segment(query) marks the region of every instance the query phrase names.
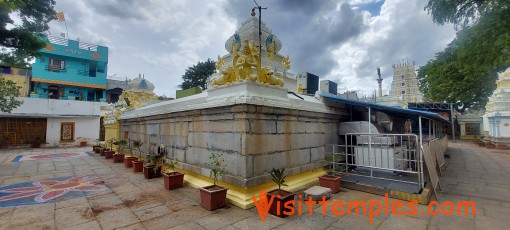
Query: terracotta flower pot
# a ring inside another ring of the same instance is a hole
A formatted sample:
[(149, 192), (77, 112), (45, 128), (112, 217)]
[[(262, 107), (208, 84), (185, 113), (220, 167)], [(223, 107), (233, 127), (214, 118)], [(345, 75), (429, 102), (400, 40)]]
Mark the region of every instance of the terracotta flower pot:
[(124, 162), (124, 154), (118, 153), (116, 154), (114, 154), (113, 157), (113, 162), (116, 163), (120, 163)]
[(87, 146), (87, 142), (85, 141), (81, 141), (80, 143), (80, 147), (86, 147)]
[(482, 142), (478, 142), (478, 146), (481, 147), (485, 147), (486, 146), (485, 142), (484, 142), (480, 141)]
[[(285, 208), (284, 206), (286, 202), (288, 202), (294, 200), (295, 194), (291, 192), (283, 190), (276, 189), (268, 192), (267, 195), (268, 203), (273, 195), (274, 199), (270, 206), (269, 213), (275, 216), (282, 218), (289, 216), (284, 214), (284, 211), (291, 211), (286, 209)], [(293, 203), (291, 206), (294, 207)]]
[(226, 204), (226, 200), (227, 192), (228, 188), (226, 188), (219, 186), (212, 185), (205, 187), (199, 188), (200, 192), (201, 204), (201, 206), (210, 211), (216, 210), (216, 209), (224, 207)]
[(141, 172), (143, 171), (143, 161), (134, 160), (132, 163), (133, 167), (132, 168), (134, 173)]
[(333, 194), (334, 194), (340, 191), (340, 185), (341, 179), (339, 176), (329, 175), (324, 175), (319, 177), (319, 185), (323, 187), (329, 188), (331, 189)]
[(487, 145), (486, 143), (486, 148), (490, 149), (494, 149), (496, 147), (495, 144), (492, 144), (488, 143)]
[(113, 158), (113, 156), (115, 153), (115, 151), (105, 151), (105, 156), (104, 154), (105, 159), (109, 159)]
[(156, 168), (155, 166), (144, 166), (143, 168), (144, 176), (146, 179), (150, 179), (154, 178), (161, 177), (161, 167)]
[(176, 189), (178, 188), (182, 188), (184, 180), (183, 181), (184, 175), (183, 173), (176, 172), (172, 172), (174, 173), (165, 173), (163, 174), (164, 180), (164, 185), (165, 189), (170, 190)]
[(105, 156), (105, 151), (107, 151), (107, 149), (103, 148), (101, 148), (100, 151), (100, 156)]
[(124, 157), (124, 163), (126, 168), (130, 168), (133, 167), (133, 161), (138, 159), (137, 157), (129, 156), (128, 157)]

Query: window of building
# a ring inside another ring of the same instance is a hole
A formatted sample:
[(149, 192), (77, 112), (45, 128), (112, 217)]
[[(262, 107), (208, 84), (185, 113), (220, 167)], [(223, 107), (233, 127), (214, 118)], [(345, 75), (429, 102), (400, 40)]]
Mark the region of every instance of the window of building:
[(402, 89), (401, 94), (405, 94), (405, 92), (407, 91), (403, 90)]
[(405, 86), (405, 85), (404, 81), (402, 84), (401, 82), (401, 86)]
[(49, 61), (48, 70), (64, 70), (65, 68), (65, 60), (56, 59), (52, 58), (50, 58)]

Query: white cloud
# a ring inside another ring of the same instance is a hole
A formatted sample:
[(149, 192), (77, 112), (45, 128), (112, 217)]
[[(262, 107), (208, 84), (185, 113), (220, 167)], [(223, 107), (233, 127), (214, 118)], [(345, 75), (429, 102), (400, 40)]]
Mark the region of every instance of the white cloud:
[(423, 9), (423, 2), (419, 1), (397, 0), (393, 1), (387, 1), (382, 5), (380, 15), (372, 17), (364, 15), (364, 21), (368, 27), (362, 34), (337, 48), (332, 54), (337, 57), (338, 65), (326, 77), (332, 79), (341, 78), (340, 90), (358, 90), (363, 93), (369, 94), (377, 88), (376, 76), (376, 68), (381, 67), (384, 80), (383, 91), (387, 93), (391, 84), (391, 78), (393, 74), (392, 65), (397, 63), (399, 58), (407, 58), (411, 61), (416, 61), (417, 67), (433, 57), (435, 53), (440, 51), (453, 39), (455, 32), (452, 26), (441, 27), (433, 24), (431, 18)]

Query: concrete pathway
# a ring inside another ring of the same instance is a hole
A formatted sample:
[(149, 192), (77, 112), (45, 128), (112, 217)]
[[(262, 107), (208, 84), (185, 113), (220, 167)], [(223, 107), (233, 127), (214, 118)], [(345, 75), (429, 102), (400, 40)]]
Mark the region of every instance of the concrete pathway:
[[(187, 186), (181, 189), (170, 191), (164, 190), (162, 178), (148, 180), (144, 178), (142, 173), (133, 173), (122, 164), (114, 164), (111, 159), (106, 160), (98, 155), (78, 157), (61, 157), (33, 160), (25, 160), (15, 163), (11, 162), (16, 155), (39, 155), (61, 153), (83, 153), (91, 148), (43, 149), (14, 149), (0, 151), (0, 190), (29, 185), (34, 181), (62, 180), (79, 176), (83, 180), (97, 177), (106, 178), (104, 182), (82, 187), (41, 204), (18, 206), (10, 206), (22, 201), (34, 200), (34, 196), (18, 200), (14, 199), (11, 203), (0, 202), (0, 229), (201, 229), (385, 229), (506, 229), (510, 221), (510, 151), (488, 150), (467, 142), (450, 143), (449, 153), (451, 158), (447, 160), (448, 166), (445, 175), (440, 178), (444, 191), (440, 192), (439, 201), (474, 200), (477, 205), (477, 213), (475, 217), (454, 214), (450, 216), (440, 215), (435, 216), (421, 215), (417, 216), (385, 214), (375, 216), (371, 225), (367, 216), (345, 215), (333, 215), (331, 202), (327, 207), (328, 212), (325, 216), (321, 214), (322, 206), (318, 204), (313, 206), (313, 216), (307, 214), (308, 206), (303, 204), (304, 214), (292, 216), (282, 219), (268, 215), (266, 221), (262, 223), (256, 209), (243, 210), (234, 206), (214, 211), (208, 211), (199, 206), (199, 193), (197, 189)], [(343, 189), (340, 193), (333, 195), (331, 201), (385, 201), (383, 197), (357, 191)], [(427, 210), (427, 206), (419, 205), (417, 210), (419, 214)], [(6, 193), (0, 193), (0, 200), (5, 197)], [(439, 207), (431, 209), (437, 211)]]

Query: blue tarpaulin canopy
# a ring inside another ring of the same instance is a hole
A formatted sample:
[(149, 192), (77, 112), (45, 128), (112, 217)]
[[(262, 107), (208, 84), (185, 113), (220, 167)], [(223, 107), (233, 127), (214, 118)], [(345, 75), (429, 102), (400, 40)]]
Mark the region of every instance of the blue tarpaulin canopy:
[(335, 107), (339, 107), (343, 104), (359, 107), (365, 108), (369, 108), (391, 115), (395, 116), (402, 117), (416, 118), (421, 117), (439, 122), (447, 123), (450, 124), (450, 121), (444, 118), (436, 113), (426, 111), (409, 109), (404, 108), (385, 105), (362, 101), (345, 98), (326, 93), (320, 93), (320, 95), (323, 99), (324, 103), (329, 106)]

